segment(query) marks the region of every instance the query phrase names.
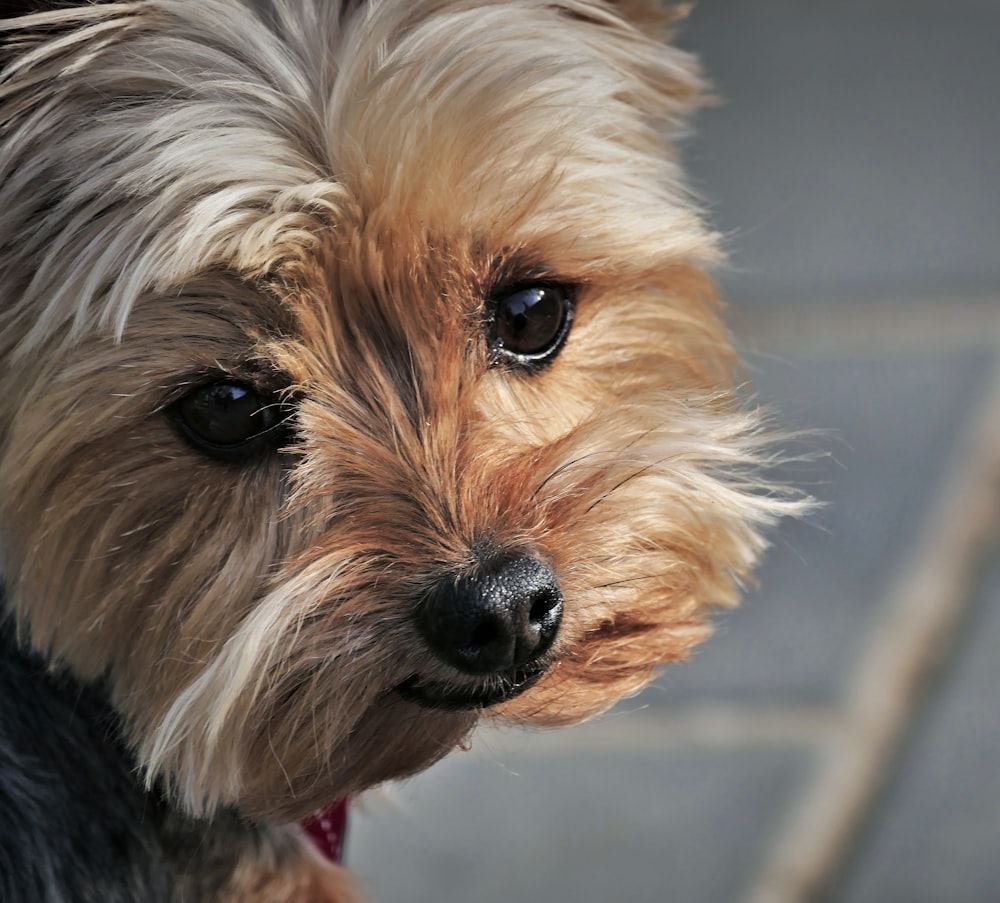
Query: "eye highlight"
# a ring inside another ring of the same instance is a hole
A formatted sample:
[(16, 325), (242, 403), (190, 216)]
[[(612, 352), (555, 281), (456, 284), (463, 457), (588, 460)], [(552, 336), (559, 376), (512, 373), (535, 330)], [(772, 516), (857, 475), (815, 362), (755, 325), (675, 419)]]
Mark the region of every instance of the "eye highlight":
[(216, 459), (230, 461), (245, 460), (278, 447), (286, 438), (285, 424), (290, 414), (287, 406), (274, 394), (261, 391), (246, 383), (223, 379), (198, 386), (173, 404), (169, 411), (182, 437), (197, 450)]
[(510, 364), (531, 372), (537, 372), (551, 363), (564, 346), (572, 324), (575, 308), (572, 290), (565, 286), (544, 284), (523, 287), (499, 296), (493, 301), (488, 326), (488, 342), (497, 362)]

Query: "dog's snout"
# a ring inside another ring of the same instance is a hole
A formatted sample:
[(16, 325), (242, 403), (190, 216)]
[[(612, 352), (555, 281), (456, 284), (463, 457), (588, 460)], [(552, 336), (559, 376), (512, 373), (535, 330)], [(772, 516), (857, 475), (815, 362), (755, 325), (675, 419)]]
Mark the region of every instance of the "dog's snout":
[(465, 673), (480, 675), (507, 672), (534, 663), (549, 650), (557, 634), (562, 617), (563, 601), (557, 580), (550, 569), (532, 557), (518, 556), (493, 562), (470, 574), (442, 582), (418, 607), (417, 622), (421, 633), (433, 651), (445, 662)]

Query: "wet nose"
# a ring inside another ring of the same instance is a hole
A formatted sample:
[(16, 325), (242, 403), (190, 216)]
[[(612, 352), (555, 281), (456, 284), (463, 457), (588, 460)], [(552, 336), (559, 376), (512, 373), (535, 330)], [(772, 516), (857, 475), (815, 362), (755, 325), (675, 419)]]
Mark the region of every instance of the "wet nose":
[(533, 557), (520, 555), (495, 560), (468, 574), (442, 581), (423, 601), (417, 610), (418, 629), (430, 647), (441, 660), (467, 674), (482, 675), (513, 671), (535, 662), (549, 650), (558, 632), (563, 610), (563, 600), (557, 580), (549, 568)]

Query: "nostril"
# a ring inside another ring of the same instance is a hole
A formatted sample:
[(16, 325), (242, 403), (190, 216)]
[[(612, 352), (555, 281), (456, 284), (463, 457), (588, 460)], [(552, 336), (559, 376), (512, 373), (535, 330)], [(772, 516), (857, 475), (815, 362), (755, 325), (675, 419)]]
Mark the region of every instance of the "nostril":
[(423, 600), (417, 611), (417, 625), (431, 649), (444, 661), (464, 672), (474, 674), (501, 673), (535, 662), (549, 650), (558, 631), (562, 612), (562, 597), (555, 577), (545, 565), (528, 555), (494, 560), (469, 573), (442, 583)]
[(557, 593), (546, 591), (537, 596), (531, 607), (529, 614), (529, 622), (534, 625), (544, 627), (546, 622), (550, 621), (555, 609), (561, 605), (561, 599)]
[(496, 642), (500, 637), (502, 632), (500, 627), (495, 618), (487, 617), (475, 625), (472, 632), (470, 646), (477, 648), (484, 648)]

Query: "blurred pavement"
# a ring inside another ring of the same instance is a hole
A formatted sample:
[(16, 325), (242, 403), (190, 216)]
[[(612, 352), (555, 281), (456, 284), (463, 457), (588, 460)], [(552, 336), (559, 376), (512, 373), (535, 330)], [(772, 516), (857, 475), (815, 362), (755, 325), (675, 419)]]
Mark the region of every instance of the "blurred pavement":
[(347, 855), (378, 903), (954, 903), (992, 903), (1000, 898), (1000, 619), (1000, 52), (1000, 0), (702, 0), (682, 39), (699, 52), (727, 104), (706, 111), (687, 153), (698, 185), (733, 252), (733, 267), (722, 278), (760, 395), (789, 427), (821, 430), (795, 448), (813, 459), (788, 467), (787, 477), (826, 503), (809, 521), (784, 525), (761, 573), (761, 588), (725, 619), (691, 664), (668, 669), (656, 686), (592, 725), (546, 735), (488, 733), (426, 774), (371, 800), (355, 817)]

